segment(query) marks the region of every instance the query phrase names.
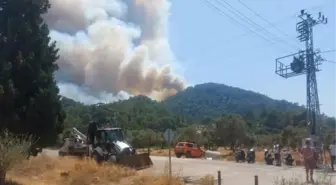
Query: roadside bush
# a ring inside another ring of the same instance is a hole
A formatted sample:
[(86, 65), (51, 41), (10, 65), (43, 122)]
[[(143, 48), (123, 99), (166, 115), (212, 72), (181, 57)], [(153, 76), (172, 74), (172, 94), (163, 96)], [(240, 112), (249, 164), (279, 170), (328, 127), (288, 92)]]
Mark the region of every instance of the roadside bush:
[(207, 176), (202, 177), (199, 182), (200, 185), (215, 185), (216, 183), (215, 179), (214, 177), (210, 175), (205, 175)]
[(27, 158), (28, 154), (28, 150), (31, 145), (32, 145), (32, 141), (31, 137), (20, 135), (22, 136), (18, 136), (13, 134), (6, 131), (0, 134), (0, 185), (4, 185), (5, 184), (6, 176), (7, 171), (11, 170), (11, 168), (15, 165), (22, 162), (23, 160)]

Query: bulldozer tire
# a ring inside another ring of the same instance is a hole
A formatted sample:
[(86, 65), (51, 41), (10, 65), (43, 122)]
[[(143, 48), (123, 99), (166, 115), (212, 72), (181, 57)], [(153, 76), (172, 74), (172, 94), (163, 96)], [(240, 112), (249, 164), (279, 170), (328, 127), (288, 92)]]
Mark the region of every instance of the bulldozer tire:
[(66, 155), (64, 153), (59, 151), (58, 154), (61, 158), (62, 157)]
[(102, 164), (103, 160), (103, 156), (102, 156), (97, 152), (93, 152), (92, 157), (93, 155), (93, 158), (96, 162), (98, 164)]
[(181, 158), (182, 154), (176, 154), (177, 159), (178, 158)]
[(112, 164), (116, 164), (117, 163), (117, 159), (115, 155), (113, 155), (109, 157), (108, 163)]
[(71, 146), (70, 145), (68, 149), (69, 155), (75, 155), (74, 152), (74, 148)]
[(191, 158), (191, 153), (189, 152), (188, 151), (185, 155), (186, 158)]
[(31, 156), (37, 157), (36, 156), (38, 155), (38, 151), (34, 150), (31, 152)]

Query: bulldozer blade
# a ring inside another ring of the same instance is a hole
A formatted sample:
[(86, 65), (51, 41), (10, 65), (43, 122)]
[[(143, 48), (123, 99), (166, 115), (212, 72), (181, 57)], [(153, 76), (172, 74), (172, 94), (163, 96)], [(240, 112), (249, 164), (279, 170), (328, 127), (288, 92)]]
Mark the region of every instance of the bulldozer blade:
[(131, 156), (127, 156), (123, 157), (119, 160), (119, 164), (123, 166), (126, 166), (132, 168), (136, 170), (140, 170), (144, 169), (149, 168), (154, 165), (150, 157), (149, 153), (141, 153), (143, 154), (138, 154)]

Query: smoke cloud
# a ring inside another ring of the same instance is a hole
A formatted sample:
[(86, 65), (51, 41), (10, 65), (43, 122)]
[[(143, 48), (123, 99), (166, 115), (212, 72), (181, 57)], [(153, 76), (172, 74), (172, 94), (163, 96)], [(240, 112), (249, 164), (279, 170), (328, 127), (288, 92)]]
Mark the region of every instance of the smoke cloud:
[(131, 97), (128, 93), (122, 91), (115, 95), (111, 94), (112, 93), (102, 92), (97, 93), (91, 92), (89, 88), (84, 87), (80, 87), (76, 85), (68, 83), (59, 83), (58, 85), (60, 89), (60, 94), (62, 94), (66, 95), (66, 97), (76, 100), (85, 104), (89, 104), (106, 103), (114, 102), (120, 100), (125, 100)]
[(170, 47), (167, 36), (167, 27), (170, 4), (168, 0), (73, 0), (50, 0), (51, 8), (44, 18), (51, 30), (51, 37), (58, 43), (60, 57), (58, 61), (59, 69), (56, 75), (56, 79), (60, 84), (61, 94), (79, 100), (89, 102), (104, 102), (128, 97), (124, 94), (139, 95), (145, 95), (158, 100), (162, 100), (184, 89), (186, 85), (183, 79), (173, 73), (171, 66), (175, 60)]

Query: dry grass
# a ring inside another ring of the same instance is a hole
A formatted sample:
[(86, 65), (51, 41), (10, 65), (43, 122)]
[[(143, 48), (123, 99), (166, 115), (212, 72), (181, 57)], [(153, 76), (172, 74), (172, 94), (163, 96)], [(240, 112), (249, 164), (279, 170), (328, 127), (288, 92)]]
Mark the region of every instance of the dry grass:
[(9, 178), (18, 182), (24, 185), (41, 185), (45, 184), (52, 185), (80, 185), (103, 184), (107, 184), (111, 182), (119, 183), (124, 177), (128, 177), (136, 175), (136, 172), (131, 170), (114, 165), (109, 165), (98, 167), (93, 161), (89, 160), (81, 160), (74, 158), (52, 158), (44, 156), (41, 156), (25, 162), (19, 166), (17, 166), (12, 170), (8, 174)]
[[(162, 176), (154, 176), (143, 171), (139, 172), (118, 166), (114, 165), (98, 166), (91, 160), (82, 160), (75, 158), (52, 158), (45, 156), (40, 156), (25, 162), (19, 166), (15, 166), (12, 170), (8, 172), (8, 181), (7, 185), (169, 185), (169, 180), (166, 167)], [(283, 178), (279, 178), (274, 183), (274, 185), (301, 185), (306, 184), (295, 178), (287, 180)], [(200, 179), (197, 184), (202, 185), (214, 185), (216, 182), (214, 176), (208, 175)], [(331, 178), (327, 176), (320, 176), (315, 184), (320, 185), (332, 185)], [(171, 180), (171, 185), (184, 185), (184, 182), (179, 178), (179, 174), (174, 174)]]
[[(307, 183), (302, 181), (295, 177), (290, 179), (280, 178), (275, 180), (274, 185), (306, 185)], [(323, 174), (318, 177), (315, 182), (314, 185), (334, 185), (334, 182), (332, 181), (332, 177), (329, 176), (325, 174)]]
[[(137, 185), (169, 185), (169, 177), (167, 175), (163, 175), (163, 176), (156, 177), (150, 176), (139, 176), (135, 178), (132, 184)], [(182, 181), (177, 177), (173, 177), (171, 180), (171, 184), (174, 185), (184, 185), (183, 181)]]
[(216, 182), (214, 177), (210, 175), (209, 175), (202, 177), (199, 181), (199, 185), (215, 185)]
[[(133, 170), (114, 165), (97, 166), (92, 160), (82, 160), (74, 158), (52, 158), (44, 156), (41, 156), (25, 162), (19, 166), (15, 166), (12, 170), (8, 172), (8, 185), (118, 185), (128, 185), (132, 184), (141, 185), (168, 185), (168, 176), (166, 175), (155, 177), (148, 174), (140, 174)], [(173, 185), (182, 185), (183, 183), (179, 178), (173, 177), (172, 179)]]

